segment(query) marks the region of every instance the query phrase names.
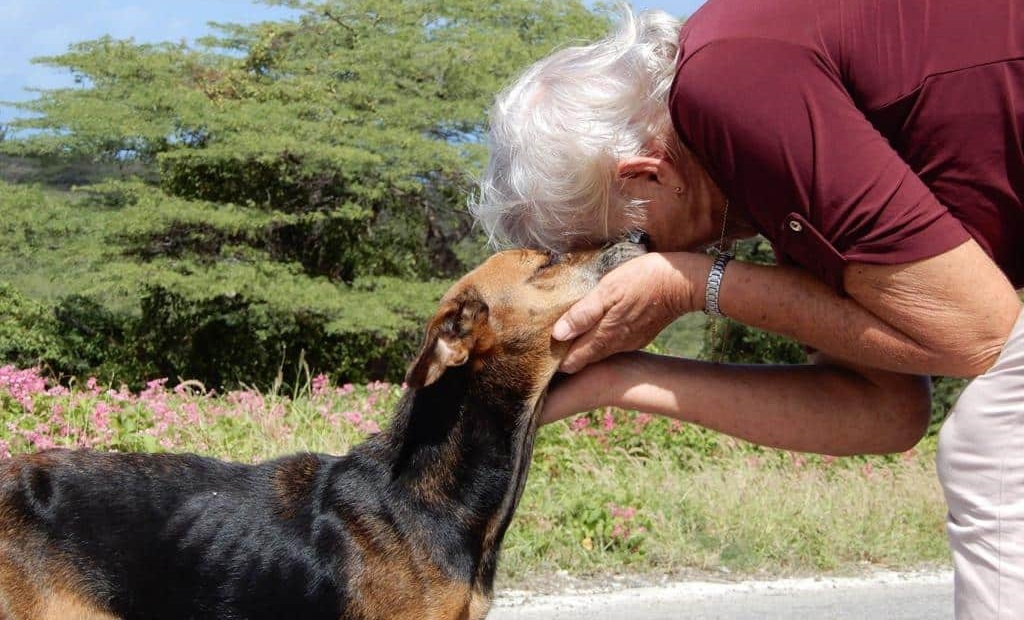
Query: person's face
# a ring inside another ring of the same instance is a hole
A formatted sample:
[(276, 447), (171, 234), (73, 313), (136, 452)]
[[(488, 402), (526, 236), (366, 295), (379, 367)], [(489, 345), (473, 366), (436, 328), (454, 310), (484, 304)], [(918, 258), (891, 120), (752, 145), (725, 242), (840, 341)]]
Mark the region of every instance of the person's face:
[(664, 175), (660, 176), (642, 174), (621, 179), (624, 194), (644, 201), (638, 213), (633, 213), (623, 225), (646, 232), (648, 249), (657, 252), (692, 251), (697, 250), (716, 241), (713, 222), (714, 216), (694, 200), (689, 187)]
[(699, 251), (722, 242), (723, 226), (728, 216), (728, 238), (742, 238), (755, 234), (738, 209), (728, 210), (726, 200), (704, 169), (692, 156), (684, 154), (678, 163), (663, 157), (641, 157), (624, 160), (619, 166), (621, 188), (624, 195), (645, 201), (642, 213), (632, 216), (632, 226), (646, 232), (649, 238), (648, 249), (656, 252)]

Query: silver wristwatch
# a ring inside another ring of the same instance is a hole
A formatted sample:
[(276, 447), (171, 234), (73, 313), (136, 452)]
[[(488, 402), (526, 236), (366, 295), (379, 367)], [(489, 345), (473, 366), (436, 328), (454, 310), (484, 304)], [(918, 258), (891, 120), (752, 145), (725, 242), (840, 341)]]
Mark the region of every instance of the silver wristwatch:
[(720, 318), (724, 317), (719, 308), (719, 295), (725, 268), (728, 262), (734, 258), (734, 254), (728, 251), (718, 253), (707, 279), (705, 298), (705, 305), (704, 312), (710, 316)]

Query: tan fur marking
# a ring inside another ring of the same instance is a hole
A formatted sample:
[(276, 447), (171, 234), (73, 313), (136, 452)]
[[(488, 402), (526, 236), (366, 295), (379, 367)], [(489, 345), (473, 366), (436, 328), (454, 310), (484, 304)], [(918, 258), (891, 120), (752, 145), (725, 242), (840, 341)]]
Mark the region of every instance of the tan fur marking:
[(114, 616), (88, 601), (88, 596), (81, 593), (81, 580), (70, 567), (61, 562), (45, 560), (49, 554), (34, 551), (41, 545), (31, 543), (23, 548), (9, 542), (0, 546), (0, 620), (118, 620)]
[(17, 478), (26, 467), (48, 468), (56, 461), (55, 453), (43, 453), (17, 457), (0, 465), (0, 620), (118, 620), (91, 601), (86, 582), (80, 575), (73, 564), (51, 547), (43, 533), (35, 530), (27, 524), (11, 504), (12, 498), (9, 494)]
[(273, 485), (279, 503), (276, 507), (278, 516), (285, 519), (291, 519), (295, 517), (301, 508), (307, 504), (320, 462), (318, 458), (311, 454), (301, 454), (281, 464), (273, 475)]
[(119, 620), (118, 617), (96, 608), (74, 596), (63, 593), (54, 593), (46, 598), (39, 620)]

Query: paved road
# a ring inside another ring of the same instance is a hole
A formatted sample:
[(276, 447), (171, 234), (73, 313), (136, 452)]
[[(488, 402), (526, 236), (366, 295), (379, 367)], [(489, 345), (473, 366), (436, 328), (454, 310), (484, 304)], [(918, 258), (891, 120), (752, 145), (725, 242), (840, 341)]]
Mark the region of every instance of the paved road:
[(611, 592), (536, 596), (520, 593), (499, 596), (487, 620), (775, 620), (949, 620), (953, 619), (952, 574), (947, 572), (910, 574), (880, 573), (868, 578), (797, 579), (757, 582), (719, 583), (686, 583), (664, 586), (627, 589)]

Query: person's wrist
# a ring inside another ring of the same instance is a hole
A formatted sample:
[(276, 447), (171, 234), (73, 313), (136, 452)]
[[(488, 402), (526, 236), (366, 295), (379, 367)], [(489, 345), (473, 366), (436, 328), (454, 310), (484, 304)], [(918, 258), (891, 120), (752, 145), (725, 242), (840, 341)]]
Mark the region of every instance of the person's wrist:
[(543, 425), (602, 407), (614, 406), (613, 397), (620, 367), (615, 365), (615, 359), (619, 355), (615, 355), (587, 366), (577, 373), (568, 376), (554, 384), (547, 397), (541, 419)]
[(708, 276), (713, 266), (714, 258), (704, 253), (687, 253), (686, 257), (687, 261), (685, 267), (681, 270), (685, 279), (688, 283), (688, 295), (685, 300), (685, 309), (680, 314), (704, 310), (707, 290)]
[(618, 353), (608, 357), (594, 365), (595, 374), (591, 379), (593, 387), (594, 401), (593, 408), (610, 406), (623, 407), (623, 389), (621, 383), (628, 374), (634, 370), (634, 364), (641, 352), (632, 351)]

